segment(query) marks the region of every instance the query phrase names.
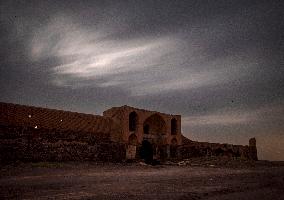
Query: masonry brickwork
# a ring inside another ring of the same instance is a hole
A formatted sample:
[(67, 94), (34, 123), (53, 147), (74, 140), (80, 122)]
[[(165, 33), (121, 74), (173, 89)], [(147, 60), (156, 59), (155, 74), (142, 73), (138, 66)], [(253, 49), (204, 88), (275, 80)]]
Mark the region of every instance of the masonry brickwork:
[(194, 142), (184, 137), (181, 133), (181, 116), (168, 114), (140, 109), (128, 106), (115, 107), (105, 111), (102, 116), (28, 106), (6, 103), (0, 103), (0, 161), (3, 162), (20, 160), (25, 161), (70, 161), (74, 160), (83, 161), (87, 160), (90, 161), (118, 162), (128, 159), (156, 159), (160, 160), (175, 159), (181, 159), (199, 156), (222, 156), (241, 157), (247, 159), (257, 160), (257, 152), (255, 139), (251, 139), (248, 146)]

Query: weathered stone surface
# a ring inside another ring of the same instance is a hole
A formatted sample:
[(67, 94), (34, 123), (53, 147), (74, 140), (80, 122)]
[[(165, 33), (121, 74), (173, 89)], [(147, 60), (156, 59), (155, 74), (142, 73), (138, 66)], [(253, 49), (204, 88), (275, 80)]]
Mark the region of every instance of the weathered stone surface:
[(3, 103), (0, 102), (0, 125), (4, 125), (12, 127), (14, 126), (18, 126), (36, 129), (44, 129), (60, 131), (67, 131), (105, 134), (114, 135), (120, 133), (120, 126), (115, 123), (111, 118), (95, 115), (79, 113), (59, 110), (43, 108), (13, 104)]
[(251, 146), (235, 145), (229, 144), (209, 143), (205, 142), (187, 141), (184, 145), (180, 145), (178, 148), (179, 154), (179, 158), (182, 159), (198, 157), (203, 157), (218, 156), (231, 158), (234, 157), (239, 157), (243, 159), (246, 159), (257, 160), (257, 155), (256, 148), (255, 146)]
[[(79, 160), (108, 161), (114, 162), (121, 161), (125, 159), (133, 159), (162, 160), (171, 159), (175, 160), (196, 157), (212, 156), (231, 157), (239, 157), (245, 159), (257, 160), (257, 155), (256, 142), (255, 138), (250, 139), (248, 146), (199, 142), (192, 141), (181, 135), (181, 116), (134, 108), (129, 106), (116, 107), (105, 111), (102, 116), (78, 113), (44, 108), (40, 108), (4, 103), (0, 103), (0, 162), (21, 160), (26, 161), (64, 161)], [(143, 153), (148, 152), (146, 157), (143, 159)]]
[(71, 132), (70, 131), (64, 132), (57, 132), (52, 130), (42, 129), (25, 129), (22, 127), (12, 127), (0, 126), (0, 162), (18, 161), (16, 160), (25, 161), (82, 161), (86, 160), (93, 161), (98, 161), (117, 162), (122, 161), (125, 157), (125, 146), (126, 145), (111, 141), (105, 134), (99, 135), (101, 134), (94, 135), (93, 133)]
[[(141, 109), (136, 108), (125, 105), (121, 107), (115, 107), (107, 110), (103, 112), (103, 116), (111, 118), (115, 122), (121, 125), (122, 134), (120, 139), (125, 143), (129, 143), (129, 137), (133, 134), (135, 134), (137, 138), (139, 144), (142, 144), (142, 141), (146, 139), (152, 143), (156, 144), (157, 143), (170, 145), (173, 139), (176, 140), (178, 145), (182, 145), (181, 124), (181, 116), (162, 113), (156, 111), (152, 111)], [(172, 120), (176, 122), (174, 131), (172, 128)]]

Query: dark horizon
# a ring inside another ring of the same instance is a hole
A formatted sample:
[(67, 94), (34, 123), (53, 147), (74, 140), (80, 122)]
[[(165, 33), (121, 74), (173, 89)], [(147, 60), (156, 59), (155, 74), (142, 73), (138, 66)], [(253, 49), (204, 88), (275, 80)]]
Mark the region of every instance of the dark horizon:
[(54, 3), (53, 1), (12, 1), (0, 3), (0, 42), (1, 46), (0, 73), (0, 102), (11, 103), (101, 115), (104, 110), (112, 107), (125, 105), (172, 114), (180, 114), (182, 118), (182, 133), (191, 140), (248, 145), (249, 138), (256, 137), (259, 159), (274, 160), (284, 160), (284, 110), (283, 25), (283, 1), (202, 1), (126, 1), (118, 3), (117, 1), (62, 1)]

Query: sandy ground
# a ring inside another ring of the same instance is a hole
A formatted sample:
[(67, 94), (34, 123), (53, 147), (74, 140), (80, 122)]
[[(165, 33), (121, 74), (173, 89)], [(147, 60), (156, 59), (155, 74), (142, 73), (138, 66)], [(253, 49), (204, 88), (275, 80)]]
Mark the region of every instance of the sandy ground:
[(0, 173), (0, 199), (126, 199), (196, 199), (263, 199), (284, 200), (284, 166), (267, 166), (243, 168), (234, 168), (210, 166), (206, 167), (196, 166), (172, 166), (167, 165), (151, 166), (145, 166), (138, 164), (103, 164), (81, 163), (73, 163), (55, 164), (45, 163), (35, 164), (30, 163), (14, 166), (2, 166)]

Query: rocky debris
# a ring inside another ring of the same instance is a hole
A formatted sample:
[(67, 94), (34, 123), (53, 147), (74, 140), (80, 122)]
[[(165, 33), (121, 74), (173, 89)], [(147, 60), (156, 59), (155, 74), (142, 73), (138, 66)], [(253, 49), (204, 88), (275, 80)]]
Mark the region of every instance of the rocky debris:
[[(214, 156), (210, 157), (200, 157), (194, 158), (184, 159), (181, 161), (175, 163), (176, 165), (181, 166), (193, 166), (212, 167), (228, 167), (232, 168), (247, 167), (253, 167), (256, 165), (256, 161), (254, 161), (247, 159), (233, 158), (223, 157)], [(172, 164), (174, 163), (169, 163)]]

